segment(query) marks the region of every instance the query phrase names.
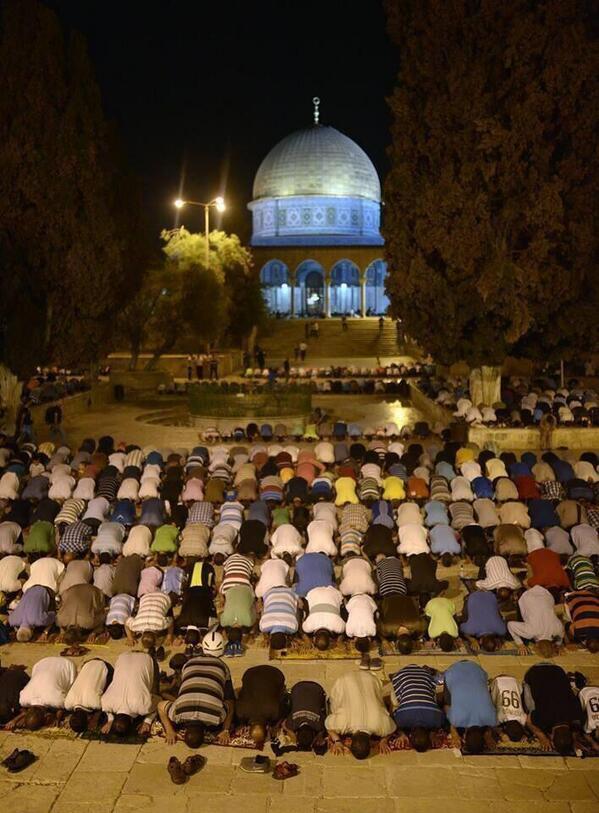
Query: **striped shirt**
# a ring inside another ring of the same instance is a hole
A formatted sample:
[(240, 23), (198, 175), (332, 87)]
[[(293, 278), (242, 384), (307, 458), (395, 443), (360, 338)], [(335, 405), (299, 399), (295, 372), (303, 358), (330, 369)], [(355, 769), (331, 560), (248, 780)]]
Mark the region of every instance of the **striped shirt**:
[(136, 598), (127, 594), (118, 594), (111, 599), (106, 619), (106, 626), (114, 623), (124, 625), (128, 618), (132, 616)]
[(166, 629), (168, 625), (167, 615), (171, 607), (171, 602), (169, 596), (165, 593), (154, 591), (141, 596), (137, 615), (129, 620), (128, 625), (132, 631), (142, 633), (146, 631), (160, 631)]
[(220, 511), (220, 523), (234, 525), (238, 530), (243, 522), (244, 508), (240, 502), (233, 501), (225, 501), (222, 505)]
[(364, 505), (348, 504), (343, 507), (340, 529), (353, 528), (358, 531), (365, 533), (368, 528), (369, 520), (368, 511)]
[(576, 638), (580, 640), (599, 637), (599, 596), (592, 592), (583, 590), (579, 590), (566, 595), (566, 607), (569, 615), (572, 621), (572, 629)]
[(213, 656), (193, 656), (183, 667), (181, 675), (182, 679), (177, 698), (168, 708), (168, 717), (176, 724), (202, 723), (212, 728), (221, 726), (227, 716), (225, 701), (235, 699), (229, 669), (223, 661)]
[(195, 501), (189, 510), (188, 519), (188, 524), (194, 524), (198, 523), (206, 526), (212, 528), (214, 524), (214, 508), (211, 502), (204, 501)]
[(280, 586), (272, 588), (266, 592), (263, 598), (263, 610), (259, 626), (261, 631), (266, 633), (281, 632), (288, 634), (295, 634), (298, 630), (298, 620), (297, 613), (299, 598), (293, 589), (285, 586)]
[(116, 497), (119, 485), (119, 482), (116, 476), (107, 476), (105, 477), (101, 477), (98, 481), (96, 489), (96, 497), (103, 497), (109, 501), (107, 502), (113, 502)]
[(599, 579), (595, 573), (592, 561), (588, 557), (576, 554), (568, 558), (567, 568), (570, 572), (574, 589), (577, 590), (599, 589)]
[(390, 675), (391, 682), (398, 704), (398, 712), (413, 711), (421, 711), (438, 713), (441, 718), (442, 712), (435, 698), (436, 688), (435, 673), (427, 667), (411, 664)]
[(253, 562), (247, 557), (241, 554), (233, 554), (226, 559), (223, 568), (223, 580), (219, 590), (223, 594), (234, 585), (250, 585), (250, 578), (253, 572)]
[(378, 584), (378, 594), (382, 597), (393, 595), (407, 595), (407, 588), (403, 573), (401, 561), (396, 557), (392, 556), (388, 556), (376, 563), (376, 576)]
[(70, 498), (65, 500), (61, 509), (54, 519), (54, 523), (56, 526), (62, 524), (70, 525), (76, 521), (85, 509), (86, 505), (85, 501), (81, 499)]
[(131, 466), (135, 466), (141, 468), (143, 465), (144, 460), (144, 456), (142, 450), (138, 449), (134, 449), (128, 452), (124, 460), (124, 467)]

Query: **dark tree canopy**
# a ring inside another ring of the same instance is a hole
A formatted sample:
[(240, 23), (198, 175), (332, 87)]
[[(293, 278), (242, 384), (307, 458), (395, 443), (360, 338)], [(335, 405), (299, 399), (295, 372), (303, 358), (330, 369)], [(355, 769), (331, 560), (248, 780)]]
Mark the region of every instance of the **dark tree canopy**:
[(393, 314), (403, 320), (405, 330), (441, 363), (464, 359), (474, 364), (500, 362), (506, 354), (542, 358), (573, 355), (598, 347), (599, 273), (597, 269), (597, 230), (592, 209), (597, 205), (597, 130), (599, 111), (599, 45), (594, 0), (386, 0), (389, 34), (399, 50), (400, 67), (396, 89), (389, 101), (393, 116), (390, 172), (385, 185), (385, 236), (390, 272), (388, 287)]
[(3, 295), (0, 305), (2, 359), (18, 373), (28, 373), (34, 364), (53, 362), (88, 365), (106, 351), (117, 309), (123, 305), (128, 289), (137, 283), (132, 260), (138, 260), (134, 193), (125, 201), (123, 191), (129, 180), (113, 148), (115, 139), (103, 117), (100, 96), (83, 38), (75, 32), (63, 32), (55, 14), (36, 0), (7, 0), (2, 7), (0, 38), (0, 266)]

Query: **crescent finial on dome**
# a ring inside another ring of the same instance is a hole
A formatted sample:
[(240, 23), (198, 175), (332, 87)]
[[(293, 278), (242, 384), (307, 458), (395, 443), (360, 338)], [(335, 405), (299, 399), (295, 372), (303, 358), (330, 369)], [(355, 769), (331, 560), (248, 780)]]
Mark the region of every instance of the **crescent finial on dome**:
[(312, 98), (312, 100), (314, 107), (314, 124), (317, 125), (319, 124), (319, 112), (320, 98), (316, 96)]

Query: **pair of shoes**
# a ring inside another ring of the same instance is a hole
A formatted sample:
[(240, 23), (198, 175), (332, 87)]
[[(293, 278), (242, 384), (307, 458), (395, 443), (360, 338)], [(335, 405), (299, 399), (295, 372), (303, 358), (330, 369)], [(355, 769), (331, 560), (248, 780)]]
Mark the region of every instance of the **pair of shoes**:
[(174, 784), (180, 785), (185, 783), (189, 777), (200, 771), (206, 765), (206, 758), (199, 755), (189, 756), (182, 764), (177, 757), (173, 756), (169, 759), (167, 766), (168, 771)]
[(264, 755), (257, 755), (253, 757), (243, 757), (240, 762), (240, 767), (244, 772), (253, 773), (268, 773), (272, 768), (272, 764), (270, 758)]
[(224, 652), (224, 657), (231, 658), (236, 656), (236, 648), (237, 644), (235, 643), (231, 642), (226, 644)]
[(244, 655), (245, 651), (243, 647), (241, 642), (237, 642), (233, 645), (234, 647), (234, 657), (240, 657)]
[(17, 773), (25, 769), (35, 762), (37, 758), (31, 751), (15, 749), (1, 764), (6, 767), (10, 773)]
[(383, 660), (379, 657), (375, 657), (370, 659), (369, 667), (370, 671), (380, 671), (383, 667)]
[(299, 767), (297, 764), (284, 761), (280, 763), (277, 763), (273, 771), (273, 779), (282, 780), (294, 777), (299, 774)]
[(363, 653), (360, 660), (359, 665), (360, 670), (369, 670), (371, 667), (371, 659), (369, 653)]

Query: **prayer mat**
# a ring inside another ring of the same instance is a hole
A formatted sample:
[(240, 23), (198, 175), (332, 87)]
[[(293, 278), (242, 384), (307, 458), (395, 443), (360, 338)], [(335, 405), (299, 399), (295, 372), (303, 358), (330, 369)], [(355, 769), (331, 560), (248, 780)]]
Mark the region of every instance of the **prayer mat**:
[[(431, 731), (431, 750), (437, 750), (450, 749), (453, 747), (449, 733), (441, 729)], [(410, 743), (404, 744), (402, 740), (398, 734), (391, 734), (388, 740), (388, 744), (391, 751), (404, 751), (413, 750)], [(351, 736), (341, 738), (343, 745), (349, 748), (351, 744)], [(373, 747), (374, 754), (378, 746), (378, 738)], [(329, 744), (329, 750), (332, 750), (332, 744)]]
[(99, 741), (114, 744), (138, 745), (145, 744), (148, 740), (150, 736), (142, 736), (136, 733), (131, 734), (125, 737), (121, 737), (114, 734), (104, 734), (99, 730), (81, 732), (80, 739), (88, 741)]
[[(457, 656), (464, 657), (472, 654), (471, 650), (467, 643), (458, 637), (455, 642), (454, 648), (449, 652), (444, 652), (435, 641), (426, 640), (428, 641), (415, 642), (415, 646), (409, 656)], [(381, 645), (382, 654), (389, 656), (393, 655), (396, 656), (402, 655), (398, 651), (394, 642), (384, 639)]]
[[(323, 651), (319, 650), (310, 643), (299, 640), (292, 641), (291, 645), (285, 649), (281, 650), (269, 650), (269, 660), (348, 660), (359, 661), (362, 655), (357, 651), (354, 641), (338, 639), (329, 649)], [(371, 647), (370, 654), (376, 656), (381, 654), (378, 646)]]
[[(519, 656), (518, 646), (512, 641), (504, 641), (500, 649), (490, 652), (485, 651), (481, 648), (477, 650), (471, 646), (467, 641), (466, 645), (468, 648), (468, 654), (476, 656)], [(527, 647), (527, 654), (530, 655), (534, 653)]]
[[(541, 749), (540, 742), (535, 738), (528, 738), (521, 741), (522, 742), (501, 741), (496, 744), (495, 748), (489, 750), (485, 749), (479, 754), (470, 754), (466, 748), (462, 748), (461, 752), (463, 756), (529, 756), (548, 757), (546, 756), (558, 757), (563, 756), (554, 750), (546, 751)], [(570, 756), (576, 756), (573, 752)]]
[(18, 734), (30, 736), (42, 739), (50, 739), (75, 740), (80, 736), (67, 725), (60, 725), (58, 726), (52, 726), (44, 727), (35, 731), (31, 731), (20, 728), (13, 730), (6, 730), (0, 727), (0, 731), (7, 733)]
[[(469, 594), (477, 590), (476, 583), (479, 579), (478, 577), (474, 578), (461, 578), (460, 580), (466, 589)], [(512, 570), (513, 575), (520, 580), (522, 588), (524, 585), (523, 580), (527, 575), (527, 571), (519, 571), (513, 572)]]
[[(228, 742), (224, 743), (219, 740), (219, 732), (205, 731), (204, 744), (218, 746), (258, 750), (262, 750), (256, 746), (254, 741), (250, 736), (250, 725), (241, 726), (241, 725), (232, 728)], [(152, 723), (150, 737), (164, 737), (164, 730), (161, 722), (157, 720)], [(182, 740), (185, 733), (185, 728), (177, 728), (178, 739)], [(277, 733), (273, 730), (270, 735), (273, 736)]]

